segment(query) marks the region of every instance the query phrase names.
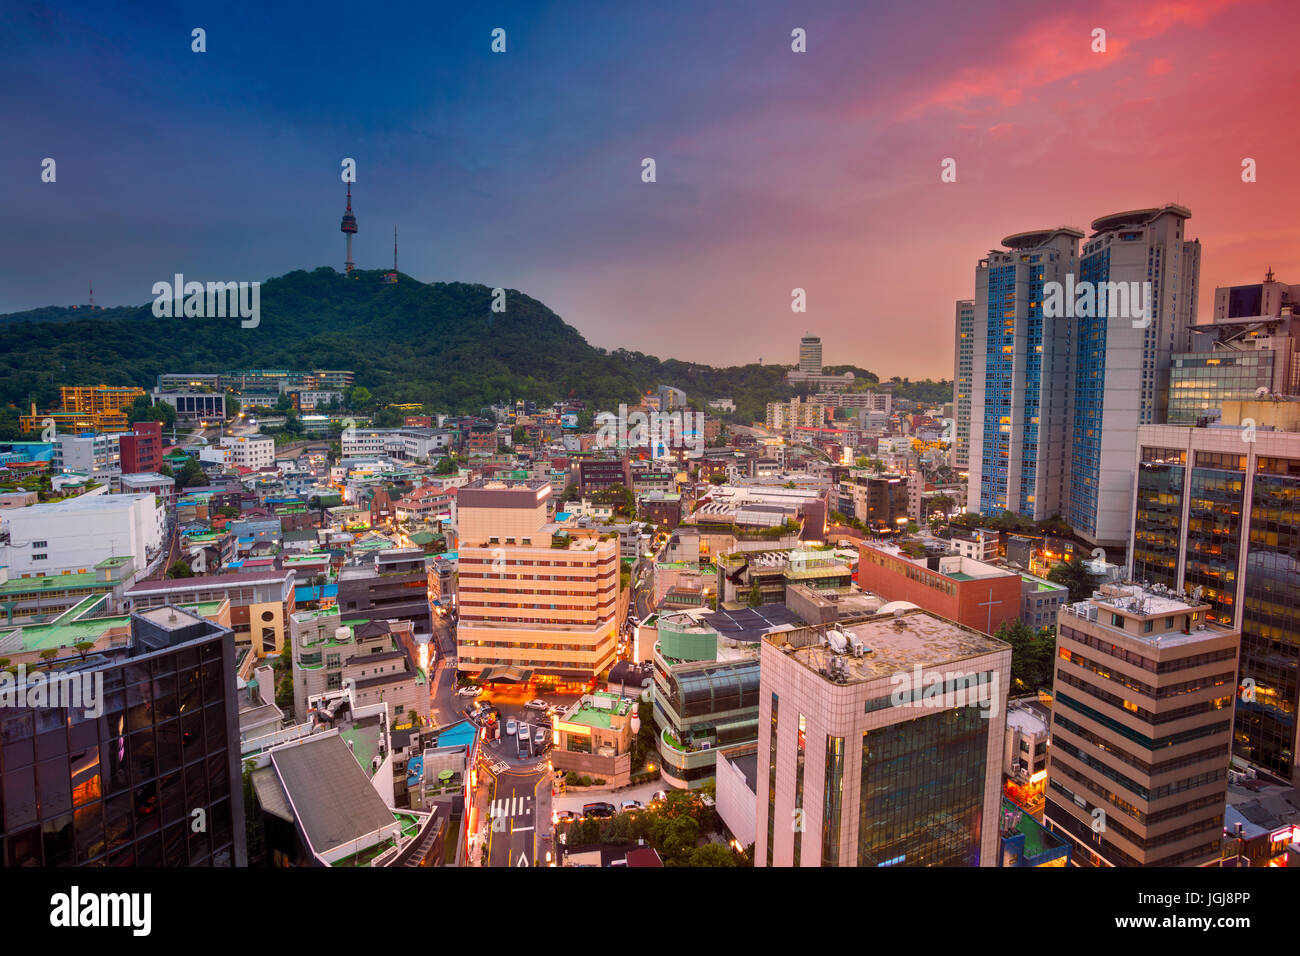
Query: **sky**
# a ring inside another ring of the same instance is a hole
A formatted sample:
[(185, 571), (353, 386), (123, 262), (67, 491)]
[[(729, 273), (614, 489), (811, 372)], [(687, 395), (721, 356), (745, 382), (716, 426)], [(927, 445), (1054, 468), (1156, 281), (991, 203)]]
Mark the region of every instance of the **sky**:
[[(146, 304), (158, 280), (251, 281), (344, 262), (342, 160), (356, 160), (354, 257), (359, 268), (390, 268), (394, 225), (400, 230), (399, 269), (422, 281), (462, 281), (518, 289), (542, 301), (595, 345), (718, 365), (796, 362), (800, 335), (821, 335), (826, 364), (857, 364), (884, 376), (952, 378), (954, 300), (973, 296), (976, 262), (1012, 233), (1065, 224), (1085, 229), (1102, 215), (1177, 201), (1193, 211), (1185, 235), (1202, 240), (1201, 321), (1209, 320), (1215, 286), (1257, 282), (1271, 266), (1281, 282), (1300, 283), (1297, 91), (1300, 67), (1292, 49), (1300, 19), (1296, 0), (1167, 0), (1112, 2), (775, 3), (766, 0), (557, 3), (35, 3), (9, 2), (0, 11), (0, 203), (0, 312), (85, 302), (91, 280), (97, 305)], [(791, 312), (793, 289), (805, 289), (807, 313)], [(1256, 182), (1241, 181), (1244, 158), (1256, 160)], [(941, 163), (955, 159), (956, 182), (941, 182)], [(505, 53), (491, 52), (494, 29), (505, 30)], [(642, 182), (644, 158), (655, 159), (655, 183)], [(792, 51), (794, 29), (806, 31), (806, 53)], [(55, 159), (55, 182), (42, 182), (43, 159)], [(194, 28), (205, 30), (206, 52), (192, 51)], [(1093, 53), (1095, 29), (1105, 30), (1106, 51)]]

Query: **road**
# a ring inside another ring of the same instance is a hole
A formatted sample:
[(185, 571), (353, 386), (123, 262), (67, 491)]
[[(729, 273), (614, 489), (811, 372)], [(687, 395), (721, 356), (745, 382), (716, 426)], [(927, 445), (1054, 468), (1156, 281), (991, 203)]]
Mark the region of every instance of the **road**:
[(544, 862), (543, 838), (549, 839), (552, 831), (548, 764), (543, 759), (540, 770), (506, 770), (496, 777), (490, 805), (489, 834), (487, 865), (495, 867), (534, 866)]

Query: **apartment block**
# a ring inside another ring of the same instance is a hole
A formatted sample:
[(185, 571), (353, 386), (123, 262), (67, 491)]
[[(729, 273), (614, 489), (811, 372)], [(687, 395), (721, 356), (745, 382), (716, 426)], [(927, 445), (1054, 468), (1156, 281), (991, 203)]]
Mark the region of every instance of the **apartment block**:
[[(1004, 249), (991, 251), (977, 264), (970, 347), (968, 498), (970, 508), (988, 516), (1006, 509), (1032, 520), (1043, 520), (1060, 512), (1066, 485), (1068, 402), (1067, 378), (1070, 356), (1070, 322), (1044, 317), (1044, 294), (1047, 283), (1062, 283), (1078, 269), (1078, 242), (1085, 234), (1077, 229), (1062, 227), (1015, 234), (1002, 240)], [(963, 414), (959, 397), (956, 414)]]
[(1049, 828), (1073, 842), (1073, 859), (1081, 866), (1199, 866), (1216, 864), (1220, 856), (1241, 631), (1209, 621), (1210, 604), (1167, 588), (1104, 584), (1092, 599), (1064, 607), (1059, 614), (1045, 816)]
[(1174, 353), (1187, 351), (1196, 314), (1200, 258), (1200, 241), (1184, 239), (1188, 208), (1172, 205), (1120, 213), (1096, 219), (1080, 254), (1077, 280), (1094, 284), (1151, 285), (1151, 315), (1139, 319), (1129, 315), (1095, 315), (1076, 318), (1072, 324), (1071, 418), (1068, 451), (1059, 445), (1052, 453), (1068, 455), (1070, 480), (1067, 498), (1060, 511), (1074, 530), (1094, 545), (1123, 546), (1130, 537), (1128, 501), (1133, 487), (1133, 460), (1138, 426), (1162, 421), (1167, 413), (1171, 360)]
[(1010, 645), (925, 611), (914, 609), (838, 622), (833, 628), (813, 627), (772, 632), (761, 641), (755, 866), (997, 866), (1006, 693), (1010, 677)]
[(258, 435), (248, 436), (222, 436), (219, 447), (230, 450), (230, 464), (256, 471), (264, 467), (274, 466), (275, 456), (274, 438)]
[(971, 417), (971, 407), (974, 367), (973, 363), (975, 311), (975, 301), (967, 299), (957, 301), (955, 306), (954, 383), (953, 403), (955, 423), (952, 450), (952, 467), (964, 471), (969, 465), (969, 456)]

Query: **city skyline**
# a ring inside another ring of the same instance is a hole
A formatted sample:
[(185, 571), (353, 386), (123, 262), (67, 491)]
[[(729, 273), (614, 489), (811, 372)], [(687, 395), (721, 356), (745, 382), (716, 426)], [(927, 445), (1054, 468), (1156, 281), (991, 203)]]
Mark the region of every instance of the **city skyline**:
[[(93, 280), (99, 305), (143, 305), (153, 283), (180, 271), (204, 280), (256, 281), (321, 264), (343, 270), (341, 161), (356, 159), (357, 267), (389, 268), (388, 230), (401, 228), (403, 269), (421, 281), (465, 281), (519, 289), (545, 303), (593, 344), (718, 365), (797, 362), (796, 337), (807, 329), (822, 338), (827, 362), (915, 378), (951, 378), (953, 356), (914, 344), (951, 335), (952, 302), (974, 293), (973, 263), (1007, 235), (1178, 201), (1192, 210), (1187, 232), (1204, 246), (1199, 321), (1208, 322), (1213, 287), (1256, 282), (1269, 266), (1284, 278), (1300, 271), (1300, 247), (1284, 221), (1296, 190), (1281, 171), (1300, 134), (1270, 120), (1272, 91), (1294, 87), (1298, 71), (1275, 42), (1298, 18), (1286, 3), (1216, 1), (1135, 9), (1104, 3), (1081, 14), (1016, 3), (994, 12), (936, 3), (927, 17), (902, 4), (866, 11), (832, 3), (807, 14), (754, 9), (743, 22), (679, 5), (649, 12), (588, 11), (568, 5), (426, 15), (413, 6), (352, 19), (342, 6), (304, 22), (297, 11), (258, 11), (251, 19), (188, 11), (126, 26), (84, 4), (59, 14), (36, 5), (2, 16), (13, 46), (1, 67), (14, 145), (0, 160), (11, 196), (0, 313), (81, 302)], [(807, 291), (807, 313), (790, 312), (792, 289)], [(956, 159), (957, 182), (940, 182), (942, 159)], [(1241, 182), (1242, 159), (1258, 162), (1258, 182)], [(656, 158), (656, 183), (642, 183), (642, 158)], [(807, 53), (791, 51), (793, 28), (807, 30)], [(1107, 52), (1091, 52), (1093, 29), (1107, 30)], [(493, 54), (491, 30), (506, 29), (506, 53)], [(190, 31), (205, 29), (206, 52), (192, 53)], [(57, 160), (56, 182), (40, 181), (45, 157)]]

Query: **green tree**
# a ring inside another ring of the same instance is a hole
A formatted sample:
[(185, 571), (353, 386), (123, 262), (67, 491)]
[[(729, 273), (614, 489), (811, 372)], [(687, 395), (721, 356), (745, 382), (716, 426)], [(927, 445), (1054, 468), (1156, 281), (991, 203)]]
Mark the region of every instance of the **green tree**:
[(1050, 684), (1055, 646), (1054, 634), (1047, 632), (1035, 633), (1031, 627), (1019, 621), (1004, 621), (995, 633), (995, 637), (1012, 645), (1012, 661), (1011, 674), (1013, 691), (1028, 692)]
[(728, 847), (713, 843), (709, 843), (703, 846), (695, 848), (683, 854), (683, 861), (681, 865), (693, 867), (735, 867), (739, 865), (736, 853)]
[(749, 593), (748, 600), (749, 607), (756, 608), (762, 604), (762, 596), (760, 587), (758, 581), (755, 579)]
[(188, 458), (179, 471), (174, 477), (177, 493), (186, 488), (206, 485), (208, 480), (206, 475), (196, 459)]
[(348, 394), (348, 400), (349, 406), (355, 409), (362, 409), (367, 407), (373, 402), (373, 397), (369, 389), (363, 386), (354, 386)]
[(1068, 588), (1070, 602), (1075, 603), (1088, 599), (1098, 584), (1098, 579), (1084, 567), (1082, 559), (1076, 557), (1073, 561), (1058, 563), (1049, 570), (1046, 578), (1051, 582)]
[(186, 561), (178, 559), (169, 566), (166, 576), (170, 579), (189, 578), (194, 576), (192, 571), (189, 565)]

